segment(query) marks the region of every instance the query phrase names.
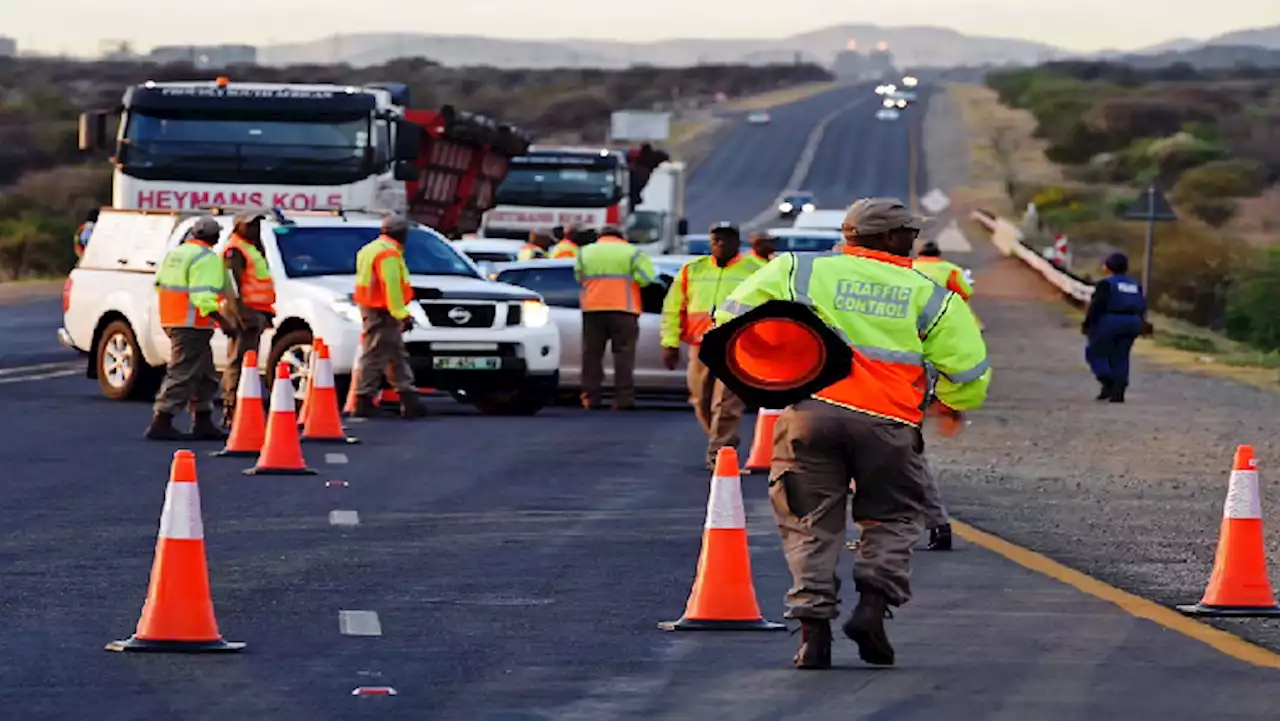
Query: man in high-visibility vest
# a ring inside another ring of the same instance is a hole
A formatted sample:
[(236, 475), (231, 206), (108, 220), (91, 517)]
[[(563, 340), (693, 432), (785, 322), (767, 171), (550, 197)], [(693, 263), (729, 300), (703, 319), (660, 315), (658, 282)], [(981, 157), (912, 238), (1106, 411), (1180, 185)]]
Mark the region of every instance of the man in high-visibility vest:
[(803, 639), (794, 661), (797, 668), (827, 668), (831, 660), (831, 620), (839, 616), (837, 564), (845, 530), (844, 510), (851, 477), (857, 483), (851, 511), (863, 534), (853, 573), (860, 600), (842, 630), (858, 645), (860, 657), (871, 664), (893, 665), (894, 654), (883, 625), (890, 608), (910, 600), (909, 570), (913, 549), (921, 530), (927, 470), (920, 427), (925, 413), (927, 362), (941, 373), (936, 389), (942, 412), (958, 420), (984, 402), (991, 376), (984, 341), (966, 302), (912, 269), (910, 252), (923, 222), (895, 198), (870, 198), (857, 201), (849, 209), (841, 229), (846, 242), (838, 253), (783, 254), (741, 284), (715, 312), (716, 323), (722, 323), (776, 299), (805, 305), (851, 346), (854, 360), (850, 375), (784, 410), (776, 425), (769, 493), (793, 583), (787, 597), (788, 617), (801, 620)]
[(84, 222), (77, 227), (73, 240), (73, 247), (77, 259), (82, 258), (86, 249), (94, 227), (99, 217), (99, 209), (95, 208), (87, 213)]
[[(221, 231), (219, 222), (205, 215), (194, 222), (186, 240), (166, 254), (156, 275), (154, 284), (157, 290), (159, 321), (170, 341), (171, 353), (164, 380), (155, 400), (153, 419), (144, 436), (151, 440), (224, 440), (226, 436), (212, 419), (219, 380), (211, 346), (215, 325), (225, 326), (226, 322), (219, 312), (219, 299), (224, 289), (226, 274), (222, 259), (212, 248), (218, 241)], [(190, 436), (174, 429), (173, 418), (185, 407), (189, 407), (195, 419)]]
[(541, 259), (545, 259), (549, 257), (549, 250), (552, 246), (553, 242), (551, 235), (541, 231), (535, 231), (530, 233), (529, 240), (525, 245), (521, 247), (517, 254), (516, 259), (522, 261)]
[(776, 241), (774, 237), (767, 232), (758, 231), (753, 233), (750, 238), (751, 254), (754, 257), (766, 263), (773, 258), (776, 252)]
[(237, 292), (225, 294), (221, 310), (228, 323), (223, 329), (229, 340), (227, 351), (228, 364), (222, 374), (223, 428), (229, 428), (233, 419), (244, 356), (250, 350), (258, 351), (264, 330), (272, 325), (275, 313), (276, 294), (271, 269), (263, 252), (260, 223), (265, 216), (258, 214), (240, 214), (234, 219), (232, 235), (223, 252), (224, 262)]
[(654, 282), (656, 274), (651, 258), (626, 240), (618, 228), (606, 227), (601, 233), (599, 240), (582, 248), (575, 261), (574, 276), (581, 285), (580, 306), (582, 313), (582, 379), (581, 402), (584, 409), (591, 410), (598, 407), (604, 377), (603, 358), (607, 344), (613, 352), (614, 383), (614, 409), (619, 410), (635, 410), (634, 372), (639, 326), (639, 316), (642, 311), (641, 288)]
[(973, 293), (973, 286), (970, 271), (942, 258), (940, 250), (936, 242), (929, 241), (924, 243), (913, 262), (913, 267), (947, 289), (955, 293), (967, 302)]
[(549, 251), (550, 258), (554, 259), (577, 258), (580, 251), (580, 242), (583, 230), (574, 225), (568, 225), (563, 228), (561, 238)]
[(414, 297), (404, 257), (404, 245), (409, 233), (409, 223), (403, 216), (391, 215), (382, 220), (380, 236), (361, 248), (356, 257), (357, 278), (353, 300), (360, 308), (362, 319), (362, 353), (356, 385), (356, 406), (353, 415), (366, 418), (375, 414), (374, 398), (380, 392), (383, 373), (387, 371), (388, 379), (400, 396), (402, 417), (408, 419), (421, 417), (426, 414), (426, 408), (418, 394), (403, 335), (414, 327), (407, 305)]
[(740, 232), (734, 226), (718, 226), (710, 229), (710, 255), (697, 257), (683, 266), (666, 294), (661, 317), (661, 342), (665, 367), (673, 371), (679, 363), (679, 347), (682, 342), (690, 347), (687, 368), (687, 384), (696, 417), (708, 438), (707, 467), (712, 471), (719, 448), (727, 446), (737, 448), (740, 442), (739, 427), (745, 406), (742, 400), (715, 377), (697, 356), (702, 336), (712, 325), (712, 311), (744, 280), (763, 266), (765, 262), (754, 255), (742, 254)]

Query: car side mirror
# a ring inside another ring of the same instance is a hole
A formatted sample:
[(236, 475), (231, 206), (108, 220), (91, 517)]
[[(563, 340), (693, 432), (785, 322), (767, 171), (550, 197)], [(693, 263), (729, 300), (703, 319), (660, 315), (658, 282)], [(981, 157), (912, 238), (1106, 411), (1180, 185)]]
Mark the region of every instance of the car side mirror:
[(677, 235), (687, 235), (689, 231), (689, 224), (687, 219), (682, 218), (678, 221), (677, 230)]
[(400, 160), (395, 163), (393, 167), (393, 176), (396, 181), (413, 181), (418, 179), (418, 170), (413, 162), (405, 160)]
[(79, 150), (86, 151), (105, 150), (107, 143), (106, 135), (107, 127), (107, 113), (100, 111), (92, 111), (81, 114), (79, 118)]
[(421, 151), (423, 129), (415, 123), (406, 120), (398, 119), (395, 123), (395, 146), (394, 159), (398, 161), (406, 161), (411, 162), (416, 161)]

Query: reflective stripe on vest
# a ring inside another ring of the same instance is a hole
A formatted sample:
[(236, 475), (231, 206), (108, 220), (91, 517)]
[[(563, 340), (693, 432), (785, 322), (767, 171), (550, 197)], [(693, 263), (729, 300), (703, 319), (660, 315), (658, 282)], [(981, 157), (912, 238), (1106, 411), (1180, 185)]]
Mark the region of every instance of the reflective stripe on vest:
[(239, 294), (243, 304), (249, 308), (273, 314), (276, 298), (275, 289), (268, 262), (256, 247), (242, 238), (233, 234), (228, 245), (224, 250), (223, 257), (228, 259), (233, 251), (240, 251), (246, 261), (246, 268), (240, 280)]
[(166, 255), (156, 276), (159, 316), (162, 327), (181, 327), (208, 328), (213, 326), (213, 320), (193, 303), (192, 293), (220, 293), (222, 289), (221, 281), (225, 272), (221, 260), (208, 245), (195, 241), (188, 241), (179, 245)]
[(603, 238), (583, 249), (578, 262), (581, 272), (581, 283), (580, 306), (582, 311), (621, 311), (639, 314), (642, 306), (640, 286), (634, 278), (637, 262), (642, 252), (625, 241)]
[(353, 299), (357, 305), (374, 309), (388, 310), (388, 300), (386, 292), (385, 280), (382, 276), (382, 266), (384, 259), (393, 258), (401, 265), (401, 289), (405, 303), (413, 299), (413, 290), (408, 280), (408, 273), (404, 265), (402, 248), (393, 240), (380, 236), (362, 248), (357, 255), (357, 272), (356, 287)]
[(552, 247), (550, 256), (552, 259), (575, 258), (578, 256), (580, 249), (577, 244), (569, 240), (565, 239), (560, 241)]
[(678, 281), (683, 301), (680, 312), (680, 341), (692, 345), (700, 344), (702, 337), (713, 325), (712, 313), (741, 282), (763, 266), (764, 261), (757, 256), (738, 255), (724, 268), (719, 267), (710, 255), (689, 262), (682, 267)]
[(535, 244), (525, 244), (517, 253), (517, 260), (523, 261), (537, 259), (543, 259), (547, 257), (547, 252)]

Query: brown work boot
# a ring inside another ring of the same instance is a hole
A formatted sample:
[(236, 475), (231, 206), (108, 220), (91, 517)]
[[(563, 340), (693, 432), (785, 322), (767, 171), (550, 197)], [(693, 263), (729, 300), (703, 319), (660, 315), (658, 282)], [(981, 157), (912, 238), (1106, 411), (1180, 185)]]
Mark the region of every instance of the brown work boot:
[(174, 415), (170, 413), (156, 412), (143, 437), (149, 440), (170, 441), (188, 440), (188, 436), (175, 428), (173, 424)]
[(889, 641), (884, 626), (884, 619), (893, 617), (886, 597), (874, 591), (862, 591), (856, 607), (842, 627), (845, 634), (858, 645), (860, 658), (867, 663), (875, 665), (890, 666), (894, 664), (894, 650)]
[(370, 418), (375, 416), (377, 412), (377, 408), (372, 397), (368, 396), (357, 396), (355, 406), (351, 414), (352, 417), (363, 418)]
[(195, 413), (193, 426), (190, 435), (191, 440), (208, 441), (225, 441), (227, 436), (218, 425), (213, 422), (213, 411), (205, 411)]
[(829, 620), (823, 619), (801, 619), (802, 643), (793, 660), (795, 667), (803, 670), (826, 669), (831, 667), (832, 633)]
[(416, 392), (401, 393), (400, 400), (400, 414), (403, 419), (415, 419), (427, 416), (427, 409), (419, 394)]
[(951, 551), (953, 547), (952, 538), (952, 530), (950, 524), (944, 524), (929, 530), (929, 540), (927, 546), (927, 550), (934, 551)]

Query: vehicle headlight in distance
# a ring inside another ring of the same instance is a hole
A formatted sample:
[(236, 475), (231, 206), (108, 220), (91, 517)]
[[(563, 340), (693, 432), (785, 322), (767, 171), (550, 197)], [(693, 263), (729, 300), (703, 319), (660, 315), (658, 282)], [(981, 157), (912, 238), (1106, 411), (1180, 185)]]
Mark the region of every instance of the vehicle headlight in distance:
[(358, 306), (350, 298), (340, 298), (331, 301), (330, 308), (341, 318), (350, 322), (358, 324), (362, 322), (361, 314)]
[(550, 320), (550, 314), (549, 307), (545, 302), (538, 300), (527, 300), (522, 302), (521, 321), (523, 326), (531, 328), (540, 328), (546, 326)]
[(806, 212), (812, 212), (817, 208), (813, 203), (805, 203), (802, 209)]
[(783, 202), (785, 203), (780, 204), (779, 209), (783, 212), (790, 212), (793, 208), (792, 204), (788, 202)]

